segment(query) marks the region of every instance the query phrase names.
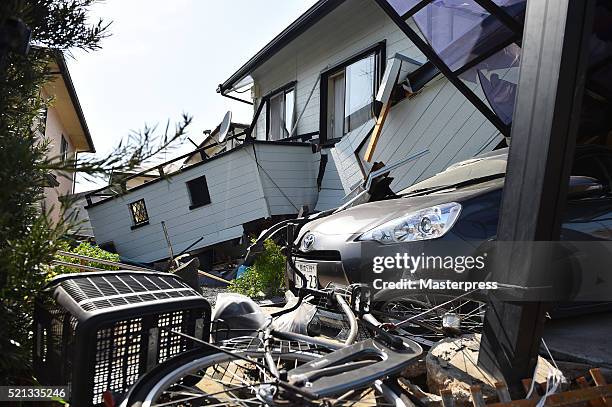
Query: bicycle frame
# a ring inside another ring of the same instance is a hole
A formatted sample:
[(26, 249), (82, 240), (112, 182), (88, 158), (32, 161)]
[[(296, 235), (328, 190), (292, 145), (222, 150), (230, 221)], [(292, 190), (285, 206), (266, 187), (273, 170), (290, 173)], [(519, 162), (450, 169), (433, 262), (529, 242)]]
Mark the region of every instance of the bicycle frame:
[[(265, 324), (244, 348), (231, 349), (231, 342), (245, 340), (246, 336), (231, 339), (227, 342), (212, 343), (163, 327), (159, 328), (200, 344), (205, 352), (210, 351), (210, 355), (226, 355), (244, 369), (265, 372), (264, 376), (269, 377), (263, 382), (249, 385), (263, 404), (272, 406), (290, 401), (297, 405), (319, 405), (335, 398), (342, 399), (363, 396), (374, 390), (392, 405), (403, 406), (402, 392), (395, 382), (401, 371), (416, 361), (424, 350), (414, 341), (396, 336), (381, 328), (381, 324), (369, 311), (369, 301), (363, 301), (370, 296), (365, 294), (366, 286), (360, 286), (349, 292), (345, 287), (327, 288), (320, 290), (302, 289), (296, 306), (270, 316)], [(289, 332), (280, 332), (274, 329), (272, 324), (275, 315), (280, 315), (298, 307), (308, 294), (327, 296), (345, 317), (350, 327), (348, 336), (344, 342)], [(317, 349), (316, 354), (321, 356), (302, 361), (302, 365), (289, 364), (288, 371), (283, 370), (283, 365), (279, 363), (280, 358), (301, 353), (304, 345), (309, 349)], [(373, 339), (355, 342), (360, 324), (373, 334)], [(152, 389), (160, 389), (160, 384), (153, 375)], [(192, 363), (181, 364), (188, 369), (196, 366)], [(293, 261), (289, 258), (289, 266), (295, 268)], [(172, 370), (165, 377), (174, 377)]]

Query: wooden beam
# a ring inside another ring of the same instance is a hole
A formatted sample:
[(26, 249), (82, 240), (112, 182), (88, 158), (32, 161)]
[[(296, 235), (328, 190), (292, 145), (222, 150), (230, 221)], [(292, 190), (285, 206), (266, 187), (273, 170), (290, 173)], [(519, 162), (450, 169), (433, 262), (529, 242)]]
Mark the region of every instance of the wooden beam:
[(57, 254), (62, 256), (74, 258), (85, 261), (112, 266), (116, 266), (123, 270), (144, 271), (152, 271), (152, 269), (136, 266), (131, 265), (113, 261), (95, 258), (88, 256), (68, 252), (59, 250)]
[(440, 395), (442, 399), (442, 406), (445, 407), (455, 407), (455, 405), (453, 395), (451, 390), (449, 389), (443, 389), (440, 391)]
[(73, 268), (80, 270), (96, 272), (99, 271), (110, 271), (94, 267), (81, 264), (78, 264), (72, 263), (56, 260), (52, 260), (51, 264), (55, 266), (61, 266)]
[(364, 159), (368, 162), (371, 162), (373, 154), (375, 150), (385, 121), (391, 104), (389, 100), (387, 103), (383, 104), (382, 109), (371, 135)]
[[(608, 384), (607, 383), (604, 377), (599, 368), (594, 368), (589, 371), (592, 378), (596, 386), (605, 386)], [(607, 405), (608, 405), (612, 404), (612, 398), (602, 397), (601, 399), (597, 399), (594, 403), (601, 403)]]
[(505, 383), (501, 382), (496, 382), (495, 384), (496, 392), (501, 403), (502, 402), (510, 402), (511, 398), (507, 387)]
[[(589, 400), (588, 405), (591, 407), (606, 407), (606, 404), (603, 399), (591, 399), (593, 400)], [(576, 383), (578, 384), (579, 388), (585, 389), (590, 387), (585, 377), (581, 376), (577, 378), (576, 379)]]
[(200, 270), (197, 270), (198, 274), (215, 280), (228, 284), (232, 283), (231, 282), (230, 280), (227, 280), (210, 273)]
[(485, 407), (486, 404), (479, 385), (473, 385), (470, 387), (470, 391), (472, 400), (472, 405), (475, 407)]
[[(607, 385), (605, 386), (598, 386), (578, 389), (560, 393), (551, 394), (547, 397), (544, 405), (551, 407), (584, 405), (580, 403), (585, 403), (592, 400), (599, 399), (612, 395), (612, 385)], [(488, 407), (535, 407), (541, 399), (540, 397), (537, 398), (523, 399), (506, 402), (489, 404)]]

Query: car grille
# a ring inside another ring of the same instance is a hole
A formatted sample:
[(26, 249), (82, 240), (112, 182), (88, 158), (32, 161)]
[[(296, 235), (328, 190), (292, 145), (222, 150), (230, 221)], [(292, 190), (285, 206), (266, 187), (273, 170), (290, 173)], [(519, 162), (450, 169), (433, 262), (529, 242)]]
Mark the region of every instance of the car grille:
[(306, 252), (299, 251), (294, 254), (300, 258), (305, 260), (322, 261), (341, 261), (340, 251), (330, 250), (318, 250), (314, 251)]

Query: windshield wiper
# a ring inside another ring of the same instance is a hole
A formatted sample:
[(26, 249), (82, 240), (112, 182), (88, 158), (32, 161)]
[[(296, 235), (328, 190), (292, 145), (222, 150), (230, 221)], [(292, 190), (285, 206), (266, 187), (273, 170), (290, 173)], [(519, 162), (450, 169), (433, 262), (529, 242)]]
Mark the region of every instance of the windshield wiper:
[(410, 196), (414, 196), (419, 194), (432, 193), (443, 190), (453, 188), (455, 189), (488, 181), (505, 177), (505, 173), (500, 173), (471, 179), (459, 182), (458, 183), (439, 186), (435, 186), (418, 189), (401, 195), (403, 197)]

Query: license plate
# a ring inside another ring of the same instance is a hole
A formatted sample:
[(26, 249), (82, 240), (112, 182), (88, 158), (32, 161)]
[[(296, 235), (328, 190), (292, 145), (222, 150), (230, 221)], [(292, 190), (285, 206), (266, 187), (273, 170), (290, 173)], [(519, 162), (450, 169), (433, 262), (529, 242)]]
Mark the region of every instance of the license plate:
[[(306, 280), (305, 287), (311, 289), (318, 289), (317, 267), (317, 263), (309, 263), (297, 261), (295, 263), (296, 268), (305, 276)], [(300, 288), (304, 287), (302, 279), (296, 272), (294, 278), (295, 287)]]

